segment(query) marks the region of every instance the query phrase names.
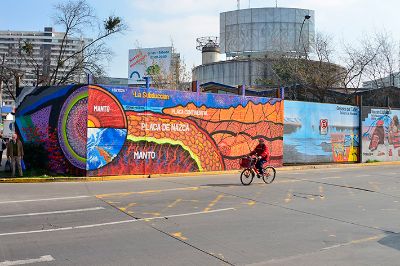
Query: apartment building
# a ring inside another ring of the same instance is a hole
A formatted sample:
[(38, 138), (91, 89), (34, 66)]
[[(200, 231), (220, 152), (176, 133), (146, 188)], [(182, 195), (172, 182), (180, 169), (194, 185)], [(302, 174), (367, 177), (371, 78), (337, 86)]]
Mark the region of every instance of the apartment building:
[[(32, 86), (36, 85), (38, 75), (42, 77), (50, 76), (52, 70), (56, 67), (62, 44), (65, 33), (61, 32), (55, 32), (52, 27), (45, 27), (43, 31), (0, 31), (0, 72), (6, 68), (16, 70), (22, 74), (20, 81), (20, 86)], [(80, 51), (81, 49), (91, 39), (79, 38), (69, 38), (64, 43), (64, 58), (75, 53)], [(21, 56), (20, 49), (25, 43), (31, 43), (33, 52), (31, 56)], [(63, 65), (58, 72), (61, 76), (70, 70), (69, 66), (74, 65), (67, 61)], [(12, 105), (13, 101), (11, 97), (3, 92), (2, 99), (3, 105)], [(70, 82), (80, 82), (84, 75), (82, 71), (82, 75), (76, 76)], [(15, 84), (13, 84), (13, 89), (15, 92)]]

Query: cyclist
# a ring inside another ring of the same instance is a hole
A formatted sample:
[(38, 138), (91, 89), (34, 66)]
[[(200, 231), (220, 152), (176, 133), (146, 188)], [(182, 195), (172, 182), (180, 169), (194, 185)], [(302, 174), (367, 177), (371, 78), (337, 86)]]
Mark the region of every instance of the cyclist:
[(263, 165), (264, 163), (269, 161), (270, 157), (270, 152), (268, 147), (265, 143), (264, 139), (260, 137), (259, 142), (259, 143), (255, 148), (250, 154), (250, 156), (252, 155), (256, 155), (258, 158), (258, 160), (256, 164), (256, 167), (259, 173), (257, 176), (258, 178), (259, 176), (264, 174)]

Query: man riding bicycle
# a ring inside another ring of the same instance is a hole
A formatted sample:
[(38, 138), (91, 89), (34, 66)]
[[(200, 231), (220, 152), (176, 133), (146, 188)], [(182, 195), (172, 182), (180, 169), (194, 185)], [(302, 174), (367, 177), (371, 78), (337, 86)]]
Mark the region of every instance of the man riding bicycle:
[(268, 147), (265, 143), (264, 139), (260, 138), (259, 141), (259, 143), (251, 153), (249, 154), (250, 156), (255, 155), (258, 157), (258, 160), (256, 164), (256, 167), (259, 173), (258, 178), (259, 176), (264, 174), (263, 165), (264, 163), (269, 161), (270, 157), (270, 152)]

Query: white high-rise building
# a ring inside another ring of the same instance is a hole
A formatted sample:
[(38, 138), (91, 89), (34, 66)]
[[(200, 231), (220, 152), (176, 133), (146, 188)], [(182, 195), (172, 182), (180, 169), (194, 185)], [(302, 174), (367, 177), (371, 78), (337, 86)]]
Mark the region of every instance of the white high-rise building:
[[(61, 32), (55, 32), (52, 27), (45, 27), (43, 32), (39, 31), (0, 31), (0, 72), (3, 64), (5, 68), (16, 70), (24, 75), (20, 78), (20, 86), (35, 86), (37, 76), (44, 77), (51, 75), (51, 70), (55, 68), (57, 64), (58, 58), (65, 33)], [(91, 39), (77, 38), (69, 38), (64, 43), (65, 51), (64, 58), (75, 53), (80, 51), (83, 45)], [(21, 47), (26, 43), (32, 44), (33, 52), (31, 56), (18, 54)], [(69, 71), (72, 65), (67, 60), (59, 71), (60, 76)], [(12, 98), (8, 95), (3, 93), (2, 97), (3, 105), (13, 105)], [(81, 75), (78, 77), (74, 77), (74, 82), (80, 82)]]

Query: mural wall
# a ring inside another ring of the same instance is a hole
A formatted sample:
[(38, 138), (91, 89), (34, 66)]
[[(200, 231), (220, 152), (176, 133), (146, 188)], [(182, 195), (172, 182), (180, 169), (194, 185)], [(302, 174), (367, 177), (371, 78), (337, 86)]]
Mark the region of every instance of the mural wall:
[(282, 165), (283, 153), (283, 102), (276, 99), (224, 95), (148, 89), (116, 88), (89, 86), (88, 113), (88, 124), (87, 169), (90, 176), (130, 174), (145, 174), (224, 170), (239, 169), (238, 159), (247, 154), (256, 146), (258, 137), (265, 138), (272, 152), (272, 164), (277, 166)]
[(17, 124), (24, 142), (42, 143), (48, 154), (47, 158), (50, 172), (94, 176), (110, 175), (170, 173), (239, 169), (239, 158), (249, 153), (257, 144), (258, 137), (266, 139), (271, 151), (271, 163), (277, 167), (283, 164), (283, 101), (276, 99), (237, 96), (149, 89), (142, 89), (93, 86), (44, 87), (24, 90), (19, 98), (17, 116)]
[(284, 163), (307, 163), (330, 162), (355, 162), (358, 160), (359, 139), (358, 123), (359, 125), (359, 108), (353, 106), (315, 103), (291, 101), (285, 101), (284, 120)]
[[(86, 166), (86, 144), (87, 134), (86, 130), (87, 118), (87, 104), (88, 92), (87, 87), (80, 87), (72, 86), (52, 87), (24, 88), (17, 100), (16, 105), (17, 109), (16, 116), (16, 122), (19, 133), (26, 146), (30, 143), (42, 144), (45, 150), (46, 158), (38, 158), (46, 162), (46, 166), (51, 173), (63, 173), (75, 175), (84, 175)], [(26, 161), (29, 164), (34, 164), (35, 162)]]
[(400, 127), (399, 122), (400, 114), (400, 110), (375, 108), (373, 107), (363, 107), (362, 128), (362, 148), (363, 156), (362, 158), (364, 162), (369, 160), (372, 161), (400, 161)]

